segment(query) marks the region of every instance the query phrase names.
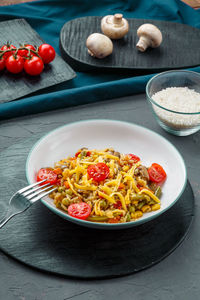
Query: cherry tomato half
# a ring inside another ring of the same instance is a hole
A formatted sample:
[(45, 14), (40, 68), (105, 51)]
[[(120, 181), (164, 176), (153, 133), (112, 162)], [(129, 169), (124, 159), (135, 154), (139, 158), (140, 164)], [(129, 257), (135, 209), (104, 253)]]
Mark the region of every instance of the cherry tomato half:
[(24, 63), (24, 61), (22, 57), (18, 55), (14, 56), (15, 55), (10, 55), (12, 56), (9, 56), (6, 60), (5, 64), (8, 71), (14, 74), (20, 73), (23, 69)]
[(40, 45), (38, 49), (38, 53), (42, 59), (45, 65), (46, 64), (47, 64), (54, 60), (56, 54), (55, 50), (51, 45), (47, 44), (43, 44), (41, 45)]
[(118, 216), (114, 218), (110, 218), (108, 221), (108, 223), (119, 223), (121, 217), (119, 216)]
[(87, 170), (87, 171), (89, 178), (91, 178), (96, 181), (99, 182), (105, 180), (109, 175), (109, 167), (104, 163), (96, 163), (98, 164), (90, 165)]
[(161, 183), (165, 181), (167, 175), (166, 174), (166, 173), (163, 168), (159, 164), (155, 163), (153, 163), (148, 169), (149, 178), (152, 182)]
[(73, 217), (76, 218), (84, 220), (89, 216), (91, 212), (91, 208), (90, 205), (84, 202), (79, 202), (81, 203), (76, 203), (69, 205), (68, 210), (68, 214)]
[[(18, 55), (22, 56), (24, 59), (24, 57), (28, 57), (28, 55), (29, 51), (25, 49), (21, 49), (23, 50), (18, 50)], [(25, 44), (24, 47), (25, 47), (32, 50), (36, 51), (35, 47), (34, 46), (29, 44)], [(33, 56), (37, 55), (35, 54), (34, 53), (30, 51), (30, 54)]]
[(25, 63), (24, 64), (24, 69), (27, 74), (35, 76), (40, 74), (43, 70), (44, 66), (42, 59), (37, 56), (33, 56), (29, 59), (26, 59)]
[(122, 206), (121, 201), (117, 201), (114, 205), (113, 203), (114, 208), (118, 209), (122, 209)]
[[(12, 48), (16, 49), (17, 48), (13, 45), (3, 45), (1, 48), (1, 50), (5, 51), (6, 50), (10, 50)], [(11, 51), (7, 52), (3, 55), (4, 59), (6, 59), (10, 56), (16, 52), (14, 51)]]
[(3, 56), (0, 60), (0, 71), (4, 70), (5, 66), (5, 60)]
[[(78, 151), (77, 153), (76, 151), (75, 157), (79, 157), (78, 156), (81, 152), (82, 151)], [(87, 151), (86, 156), (90, 156), (91, 155), (91, 151)]]
[(57, 182), (57, 175), (53, 170), (46, 168), (42, 168), (38, 171), (37, 176), (37, 181), (42, 181), (40, 180), (48, 179), (43, 183), (40, 184), (42, 185), (48, 183), (52, 184), (56, 184)]
[(138, 163), (136, 162), (140, 161), (140, 158), (137, 156), (133, 154), (127, 154), (127, 156), (129, 160), (133, 161), (133, 163)]

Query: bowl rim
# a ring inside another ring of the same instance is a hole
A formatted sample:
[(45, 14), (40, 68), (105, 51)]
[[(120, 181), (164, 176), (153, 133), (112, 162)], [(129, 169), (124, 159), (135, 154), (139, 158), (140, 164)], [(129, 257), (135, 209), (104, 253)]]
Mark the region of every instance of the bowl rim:
[(39, 139), (31, 148), (29, 152), (26, 160), (25, 171), (27, 180), (30, 185), (32, 183), (29, 176), (28, 171), (28, 166), (30, 159), (32, 153), (37, 146), (46, 138), (54, 132), (61, 129), (65, 127), (81, 124), (86, 122), (88, 123), (97, 122), (101, 123), (106, 122), (112, 123), (112, 122), (125, 124), (141, 128), (144, 130), (148, 131), (163, 140), (171, 146), (175, 151), (178, 155), (183, 165), (185, 172), (185, 180), (183, 184), (182, 188), (179, 194), (170, 205), (168, 205), (165, 209), (156, 211), (155, 214), (144, 219), (140, 218), (134, 221), (123, 223), (107, 223), (93, 222), (85, 220), (74, 218), (69, 215), (65, 212), (57, 208), (50, 204), (42, 198), (41, 201), (44, 205), (56, 214), (68, 221), (88, 227), (93, 228), (104, 229), (113, 228), (118, 229), (132, 227), (137, 226), (141, 224), (146, 223), (158, 217), (168, 210), (176, 203), (183, 193), (185, 189), (187, 182), (187, 170), (185, 162), (182, 156), (178, 150), (168, 139), (144, 126), (140, 125), (130, 122), (111, 119), (91, 119), (87, 120), (84, 120), (72, 122), (65, 124), (54, 129), (48, 132)]
[(194, 71), (186, 70), (171, 70), (169, 71), (162, 72), (158, 74), (157, 74), (154, 76), (147, 82), (146, 87), (146, 93), (148, 101), (149, 101), (160, 108), (166, 111), (167, 111), (178, 114), (183, 115), (198, 115), (200, 114), (200, 110), (199, 112), (188, 112), (190, 113), (185, 112), (181, 112), (172, 110), (164, 107), (159, 104), (154, 100), (150, 97), (149, 92), (149, 87), (152, 82), (153, 81), (159, 77), (168, 73), (187, 73), (192, 74), (190, 73), (197, 75), (197, 78), (198, 76), (200, 81), (200, 73)]

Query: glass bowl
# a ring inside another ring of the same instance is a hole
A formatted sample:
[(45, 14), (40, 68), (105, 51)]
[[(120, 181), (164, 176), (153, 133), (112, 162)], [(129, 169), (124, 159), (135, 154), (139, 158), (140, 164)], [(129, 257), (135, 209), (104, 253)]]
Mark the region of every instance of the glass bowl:
[(146, 86), (146, 95), (154, 116), (160, 126), (167, 131), (172, 134), (179, 136), (186, 136), (192, 134), (196, 132), (200, 129), (200, 74), (196, 72), (191, 71), (179, 70), (173, 70), (160, 73), (149, 80)]

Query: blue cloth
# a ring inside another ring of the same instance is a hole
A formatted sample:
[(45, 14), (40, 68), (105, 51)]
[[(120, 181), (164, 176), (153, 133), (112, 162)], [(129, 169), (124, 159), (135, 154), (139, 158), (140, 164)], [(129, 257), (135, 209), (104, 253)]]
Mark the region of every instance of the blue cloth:
[[(187, 24), (195, 27), (200, 28), (200, 10), (195, 10), (179, 0), (169, 0), (165, 1), (155, 0), (102, 0), (97, 2), (89, 0), (45, 0), (9, 6), (0, 7), (0, 21), (3, 21), (15, 18), (25, 18), (47, 43), (51, 44), (59, 54), (59, 34), (62, 27), (66, 22), (72, 19), (85, 16), (101, 16), (118, 12), (122, 12), (126, 18), (141, 18), (163, 20)], [(114, 98), (131, 95), (135, 93), (140, 93), (145, 91), (146, 82), (154, 75), (137, 76), (114, 74), (115, 73), (100, 74), (93, 72), (88, 73), (78, 72), (76, 78), (68, 82), (48, 89), (48, 91), (41, 91), (33, 96), (29, 96), (22, 99), (6, 103), (0, 104), (0, 119), (8, 118), (60, 108), (75, 105), (94, 102), (96, 101)], [(200, 67), (190, 69), (195, 71), (200, 72)]]

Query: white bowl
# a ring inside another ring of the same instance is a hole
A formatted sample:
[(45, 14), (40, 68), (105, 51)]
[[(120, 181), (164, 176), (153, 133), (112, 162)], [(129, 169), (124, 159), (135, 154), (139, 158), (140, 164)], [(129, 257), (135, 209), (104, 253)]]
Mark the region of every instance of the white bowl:
[(77, 150), (83, 147), (91, 149), (101, 149), (111, 147), (122, 153), (134, 153), (140, 157), (143, 165), (150, 166), (153, 162), (162, 165), (167, 174), (167, 178), (162, 188), (161, 209), (153, 212), (146, 213), (139, 219), (133, 222), (114, 224), (97, 223), (74, 218), (54, 206), (52, 198), (46, 197), (40, 201), (55, 213), (67, 220), (84, 226), (105, 229), (114, 229), (132, 227), (151, 220), (160, 215), (174, 205), (184, 191), (187, 179), (187, 174), (185, 165), (182, 157), (178, 151), (171, 143), (161, 136), (150, 130), (134, 124), (119, 121), (109, 120), (87, 120), (68, 124), (58, 128), (50, 132), (38, 141), (31, 150), (28, 156), (26, 166), (26, 173), (27, 179), (30, 184), (36, 181), (36, 174), (40, 168), (54, 166), (54, 163), (68, 156), (74, 156)]

